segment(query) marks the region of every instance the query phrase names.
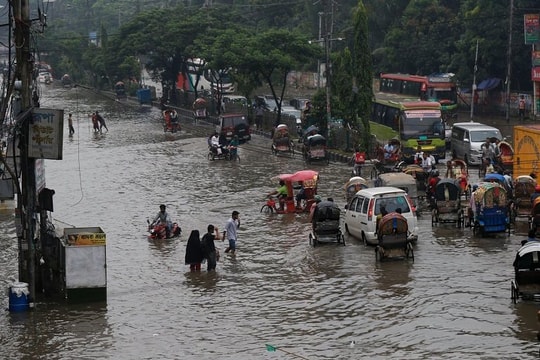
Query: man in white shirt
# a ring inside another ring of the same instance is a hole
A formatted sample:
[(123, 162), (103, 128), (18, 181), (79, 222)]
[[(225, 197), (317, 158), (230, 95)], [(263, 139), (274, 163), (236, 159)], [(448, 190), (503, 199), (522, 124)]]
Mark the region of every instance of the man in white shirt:
[(436, 163), (436, 161), (434, 157), (427, 152), (424, 152), (423, 157), (422, 163), (421, 165), (425, 172), (429, 173), (434, 167)]
[(210, 145), (216, 150), (217, 154), (221, 154), (221, 149), (219, 141), (219, 136), (217, 132), (212, 136), (212, 137), (210, 141)]

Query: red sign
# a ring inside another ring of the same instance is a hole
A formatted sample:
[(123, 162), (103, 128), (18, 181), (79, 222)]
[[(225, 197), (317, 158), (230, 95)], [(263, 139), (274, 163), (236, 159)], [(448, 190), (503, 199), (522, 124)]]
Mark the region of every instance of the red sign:
[(533, 67), (532, 70), (532, 78), (531, 76), (532, 81), (539, 82), (540, 82), (540, 67)]

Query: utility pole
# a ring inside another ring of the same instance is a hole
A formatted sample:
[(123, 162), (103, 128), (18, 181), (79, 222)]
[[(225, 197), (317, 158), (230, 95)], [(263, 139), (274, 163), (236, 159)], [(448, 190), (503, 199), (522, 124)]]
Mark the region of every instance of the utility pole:
[(477, 65), (478, 57), (478, 40), (477, 38), (476, 46), (476, 50), (474, 67), (473, 72), (472, 96), (471, 101), (470, 116), (470, 120), (473, 121), (474, 111), (474, 103), (477, 89), (476, 82), (476, 74), (478, 69)]
[(30, 30), (31, 26), (29, 0), (17, 0), (13, 2), (15, 24), (14, 33), (17, 65), (16, 76), (17, 89), (20, 93), (21, 112), (16, 115), (17, 125), (20, 129), (19, 139), (22, 174), (22, 199), (17, 199), (17, 207), (21, 211), (22, 229), (22, 240), (19, 247), (19, 262), (23, 264), (18, 268), (23, 271), (19, 273), (20, 280), (29, 283), (29, 287), (31, 303), (35, 301), (35, 287), (36, 283), (35, 268), (35, 245), (36, 191), (35, 168), (35, 158), (28, 158), (28, 138), (32, 115), (32, 94), (33, 58), (30, 48)]
[(506, 119), (507, 123), (509, 122), (510, 104), (510, 96), (511, 74), (511, 58), (512, 50), (511, 52), (512, 42), (512, 37), (513, 15), (513, 0), (510, 0), (510, 7), (509, 30), (508, 40), (507, 55), (507, 64), (506, 87), (506, 107), (505, 105), (506, 113)]

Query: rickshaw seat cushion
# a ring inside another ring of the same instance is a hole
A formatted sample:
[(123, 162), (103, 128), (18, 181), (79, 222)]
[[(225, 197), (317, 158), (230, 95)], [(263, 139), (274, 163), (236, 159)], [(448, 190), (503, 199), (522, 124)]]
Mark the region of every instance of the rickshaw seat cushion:
[(313, 223), (315, 233), (319, 235), (328, 234), (334, 234), (340, 231), (340, 224), (339, 220), (326, 220), (322, 221), (318, 221)]

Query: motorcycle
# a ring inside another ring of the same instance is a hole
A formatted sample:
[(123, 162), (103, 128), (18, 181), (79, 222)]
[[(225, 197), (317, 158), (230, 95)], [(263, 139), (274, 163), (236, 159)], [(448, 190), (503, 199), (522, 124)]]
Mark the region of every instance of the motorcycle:
[(174, 222), (172, 226), (171, 233), (167, 237), (167, 229), (166, 224), (160, 222), (152, 223), (147, 219), (148, 225), (148, 231), (149, 233), (148, 238), (153, 240), (158, 239), (170, 239), (175, 238), (180, 236), (182, 231), (178, 223)]
[[(231, 151), (226, 147), (221, 147), (209, 146), (209, 151), (207, 156), (209, 161), (210, 160), (231, 160)], [(235, 161), (238, 157), (238, 155), (235, 155), (234, 157)]]

